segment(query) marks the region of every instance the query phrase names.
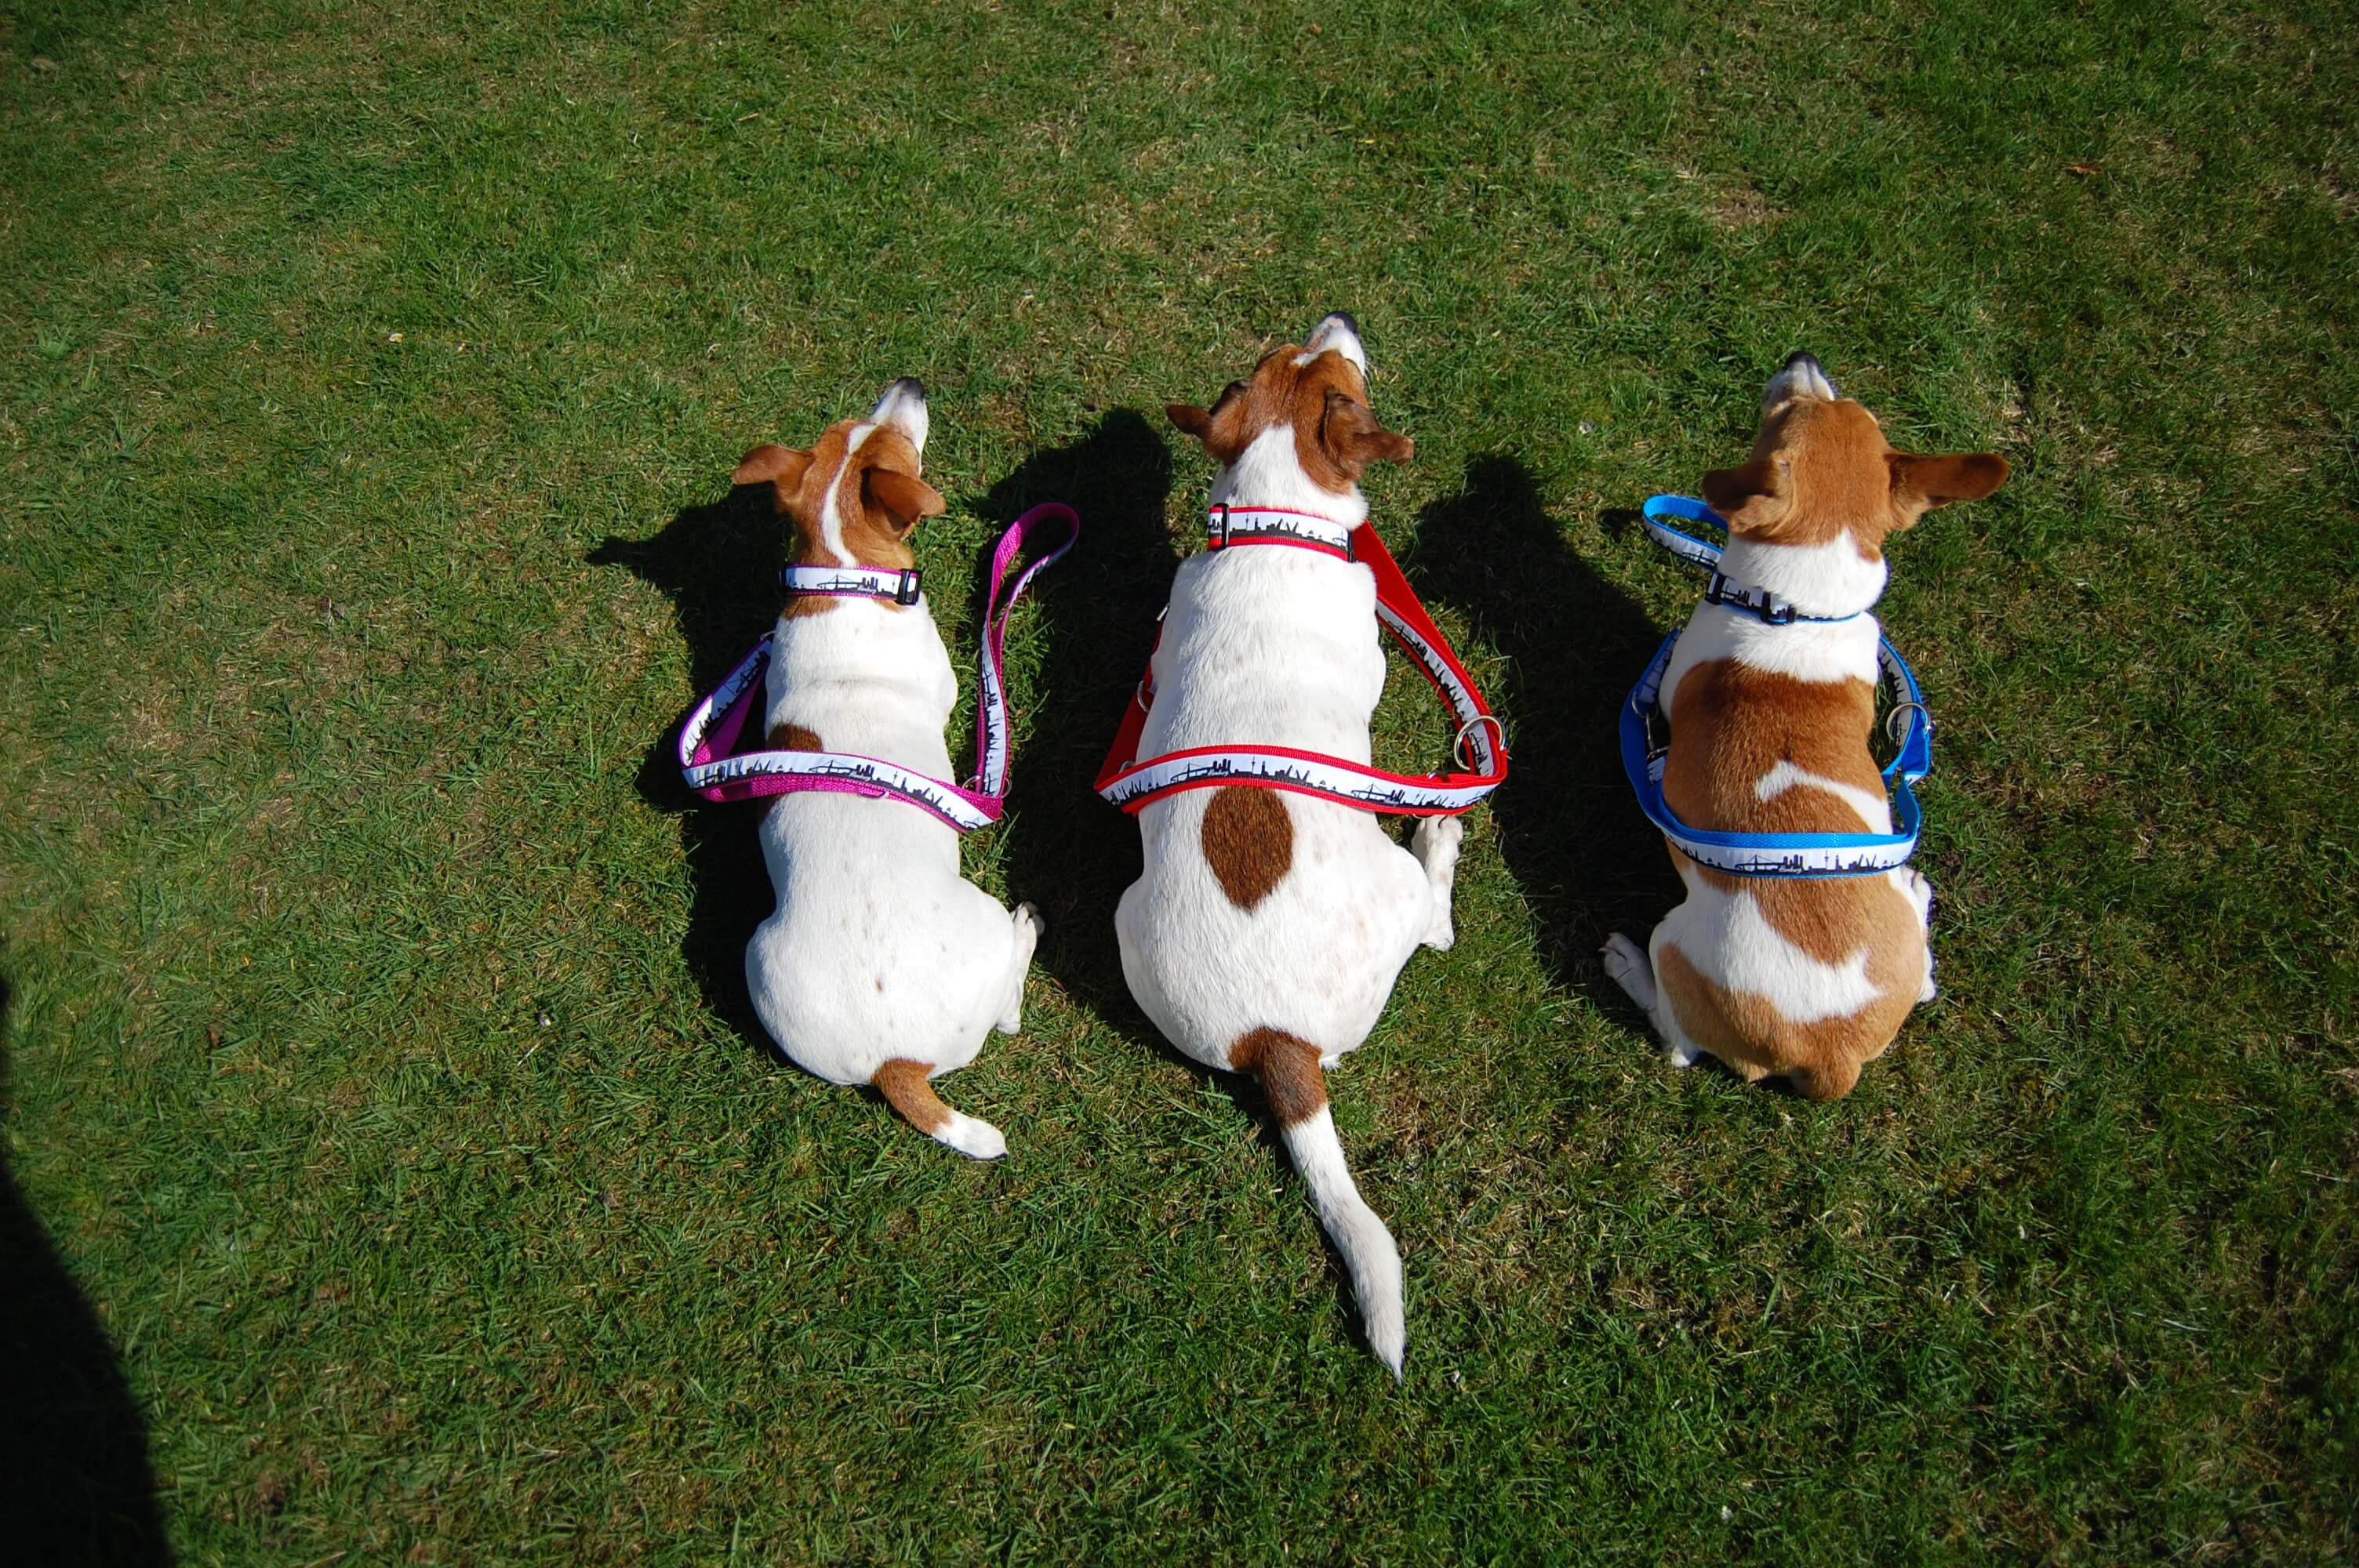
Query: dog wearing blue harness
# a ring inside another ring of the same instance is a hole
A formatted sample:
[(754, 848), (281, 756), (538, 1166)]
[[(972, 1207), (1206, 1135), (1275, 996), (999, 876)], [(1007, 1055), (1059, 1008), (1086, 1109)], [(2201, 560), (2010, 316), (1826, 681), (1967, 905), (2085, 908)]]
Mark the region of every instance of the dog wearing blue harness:
[[(1677, 1067), (1712, 1054), (1749, 1081), (1781, 1079), (1811, 1099), (1838, 1099), (1892, 1043), (1911, 1008), (1934, 995), (1929, 934), (1931, 886), (1909, 865), (1919, 818), (1909, 783), (1930, 768), (1931, 726), (1913, 677), (1870, 612), (1888, 579), (1884, 544), (1931, 509), (1992, 494), (2009, 472), (1997, 454), (1914, 455), (1892, 449), (1871, 413), (1839, 394), (1813, 356), (1797, 352), (1769, 382), (1750, 460), (1704, 475), (1705, 506), (1668, 496), (1648, 503), (1648, 531), (1671, 551), (1712, 572), (1702, 603), (1650, 665), (1624, 713), (1624, 758), (1643, 809), (1663, 832), (1688, 895), (1656, 928), (1645, 947), (1617, 933), (1603, 948), (1604, 968), (1647, 1014)], [(1890, 687), (1897, 758), (1880, 769), (1871, 751), (1879, 684)], [(1678, 531), (1665, 515), (1725, 524), (1724, 549)]]

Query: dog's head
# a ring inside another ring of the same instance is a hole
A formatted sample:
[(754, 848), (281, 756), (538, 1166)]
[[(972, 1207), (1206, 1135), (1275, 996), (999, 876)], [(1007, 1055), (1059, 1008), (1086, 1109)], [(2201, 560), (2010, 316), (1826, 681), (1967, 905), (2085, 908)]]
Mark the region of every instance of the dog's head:
[(1200, 440), (1213, 461), (1227, 471), (1257, 449), (1289, 449), (1294, 461), (1314, 486), (1335, 494), (1348, 493), (1374, 461), (1408, 462), (1414, 453), (1409, 438), (1381, 427), (1368, 405), (1366, 357), (1352, 317), (1335, 312), (1321, 321), (1305, 344), (1282, 346), (1263, 356), (1249, 379), (1229, 383), (1210, 410), (1176, 402), (1166, 408), (1175, 427)]
[(1733, 534), (1765, 543), (1805, 546), (1828, 544), (1848, 531), (1864, 557), (1879, 559), (1884, 540), (1937, 506), (1984, 497), (2001, 487), (2009, 473), (2006, 460), (1994, 453), (1922, 455), (1896, 451), (1886, 440), (1875, 417), (1858, 402), (1842, 397), (1813, 356), (1797, 351), (1769, 382), (1750, 460), (1738, 467), (1708, 471), (1703, 480), (1703, 497), (1729, 524)]
[(906, 376), (890, 384), (868, 416), (837, 422), (807, 451), (767, 443), (747, 451), (733, 475), (736, 485), (766, 487), (795, 531), (792, 564), (806, 566), (857, 566), (906, 570), (915, 564), (908, 539), (919, 521), (945, 511), (943, 498), (918, 477), (929, 425), (923, 384)]

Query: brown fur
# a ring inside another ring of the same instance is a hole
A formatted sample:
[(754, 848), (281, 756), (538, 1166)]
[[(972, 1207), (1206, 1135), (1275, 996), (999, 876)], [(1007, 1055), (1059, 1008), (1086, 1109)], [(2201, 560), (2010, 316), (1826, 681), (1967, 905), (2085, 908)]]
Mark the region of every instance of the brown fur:
[(1240, 1037), (1229, 1049), (1231, 1070), (1255, 1075), (1262, 1086), (1278, 1126), (1290, 1129), (1317, 1114), (1327, 1102), (1318, 1048), (1282, 1030), (1257, 1028)]
[(1887, 444), (1875, 417), (1856, 401), (1799, 396), (1765, 412), (1749, 461), (1735, 468), (1712, 470), (1703, 477), (1704, 498), (1735, 532), (1766, 542), (1803, 546), (1826, 544), (1848, 531), (1864, 558), (1876, 559), (1888, 535), (1912, 525), (1930, 508), (1988, 495), (2003, 484), (2009, 471), (2005, 459), (1991, 453), (1924, 456), (1897, 451)]
[(818, 752), (827, 750), (816, 731), (799, 724), (783, 723), (771, 728), (766, 740), (771, 749)]
[(1224, 893), (1236, 907), (1249, 912), (1272, 892), (1291, 867), (1293, 842), (1292, 823), (1277, 791), (1250, 787), (1217, 788), (1202, 820), (1201, 834), (1203, 853)]
[[(1724, 990), (1667, 941), (1654, 952), (1657, 984), (1689, 1039), (1750, 1079), (1783, 1074), (1811, 1098), (1840, 1098), (1856, 1084), (1860, 1065), (1883, 1054), (1916, 1001), (1923, 980), (1923, 932), (1913, 903), (1884, 876), (1800, 881), (1740, 878), (1687, 866), (1718, 889), (1749, 892), (1772, 927), (1816, 961), (1839, 965), (1864, 946), (1875, 998), (1852, 1016), (1801, 1024), (1788, 1022), (1766, 998)], [(1717, 659), (1690, 668), (1671, 697), (1673, 744), (1664, 774), (1665, 801), (1684, 822), (1712, 830), (1766, 833), (1860, 832), (1864, 827), (1852, 806), (1824, 790), (1796, 785), (1764, 802), (1755, 793), (1758, 781), (1780, 762), (1875, 795), (1885, 788), (1869, 745), (1875, 719), (1875, 690), (1867, 682), (1810, 683)], [(1704, 497), (1738, 535), (1777, 546), (1821, 546), (1848, 535), (1864, 559), (1879, 559), (1886, 539), (1934, 507), (1988, 494), (2005, 481), (2008, 467), (1996, 454), (1912, 455), (1890, 449), (1874, 417), (1857, 402), (1799, 395), (1765, 411), (1748, 462), (1704, 475)]]
[(1264, 356), (1249, 381), (1231, 383), (1210, 410), (1181, 404), (1167, 405), (1167, 413), (1175, 427), (1199, 439), (1216, 464), (1230, 465), (1266, 430), (1288, 425), (1294, 431), (1299, 460), (1310, 479), (1338, 495), (1351, 490), (1373, 461), (1408, 462), (1415, 449), (1409, 438), (1380, 427), (1368, 404), (1365, 381), (1359, 368), (1337, 350), (1325, 351), (1303, 366), (1293, 363), (1301, 347), (1288, 343)]
[(1799, 1025), (1791, 1023), (1766, 998), (1725, 989), (1698, 970), (1672, 943), (1657, 948), (1654, 972), (1661, 995), (1690, 1040), (1751, 1082), (1783, 1076), (1806, 1098), (1821, 1100), (1840, 1098), (1855, 1086), (1861, 1065), (1887, 1050), (1918, 994), (1913, 974), (1899, 977), (1882, 970), (1872, 957), (1869, 971), (1879, 986), (1879, 996), (1855, 1015)]
[[(856, 451), (850, 449), (850, 434), (860, 421), (845, 419), (830, 427), (808, 452), (767, 444), (748, 450), (734, 473), (738, 485), (768, 485), (777, 510), (788, 519), (794, 532), (788, 564), (799, 566), (841, 565), (824, 540), (821, 521), (829, 493), (835, 494), (843, 546), (858, 566), (905, 571), (916, 564), (907, 540), (918, 523), (947, 509), (941, 496), (919, 479), (919, 456), (914, 445), (896, 428), (874, 428)], [(782, 614), (789, 618), (825, 613), (838, 601), (822, 594), (788, 597)]]
[(930, 1069), (926, 1064), (905, 1058), (896, 1058), (884, 1063), (873, 1076), (871, 1082), (903, 1118), (919, 1130), (934, 1135), (950, 1123), (951, 1112), (933, 1089), (929, 1079)]

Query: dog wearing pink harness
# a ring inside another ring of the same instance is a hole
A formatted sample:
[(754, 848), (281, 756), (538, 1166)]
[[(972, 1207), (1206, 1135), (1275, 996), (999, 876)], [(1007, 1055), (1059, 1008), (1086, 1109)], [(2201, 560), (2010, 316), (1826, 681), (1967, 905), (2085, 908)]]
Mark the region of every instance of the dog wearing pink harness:
[[(1028, 903), (1009, 911), (960, 876), (959, 828), (997, 815), (995, 777), (971, 790), (953, 785), (945, 732), (958, 683), (921, 588), (908, 540), (919, 521), (944, 511), (943, 499), (919, 477), (929, 419), (922, 384), (908, 377), (891, 384), (865, 418), (838, 422), (806, 451), (769, 444), (749, 450), (734, 473), (736, 483), (766, 487), (794, 533), (785, 609), (763, 649), (690, 717), (681, 744), (688, 780), (715, 800), (768, 795), (759, 837), (777, 904), (749, 942), (745, 968), (756, 1012), (786, 1054), (816, 1076), (842, 1085), (873, 1084), (913, 1126), (973, 1159), (999, 1158), (1007, 1149), (999, 1129), (946, 1107), (929, 1080), (973, 1061), (991, 1029), (1018, 1033), (1026, 977), (1042, 922)], [(765, 752), (722, 757), (744, 721), (728, 719), (745, 698), (758, 706)], [(980, 771), (994, 774), (987, 729)], [(708, 736), (719, 711), (726, 736)], [(1003, 544), (1002, 568), (1022, 524)], [(766, 675), (763, 693), (744, 689)]]

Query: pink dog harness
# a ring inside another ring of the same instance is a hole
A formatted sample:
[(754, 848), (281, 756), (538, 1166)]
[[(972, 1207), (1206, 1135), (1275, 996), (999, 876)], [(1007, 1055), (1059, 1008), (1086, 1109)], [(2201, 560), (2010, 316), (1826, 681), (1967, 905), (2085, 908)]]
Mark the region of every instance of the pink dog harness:
[(1419, 816), (1456, 815), (1481, 802), (1506, 779), (1508, 762), (1502, 728), (1372, 526), (1352, 525), (1283, 508), (1221, 506), (1210, 511), (1208, 550), (1266, 545), (1311, 549), (1368, 567), (1375, 578), (1378, 622), (1410, 653), (1460, 723), (1452, 746), (1452, 758), (1476, 770), (1418, 777), (1386, 772), (1322, 753), (1277, 746), (1233, 745), (1195, 748), (1140, 761), (1137, 749), (1153, 695), (1151, 660), (1093, 787), (1101, 795), (1130, 814), (1181, 790), (1230, 785), (1286, 789), (1369, 812)]
[[(1081, 520), (1071, 507), (1048, 502), (1024, 514), (1004, 533), (995, 548), (981, 635), (975, 777), (967, 787), (933, 778), (880, 759), (832, 752), (738, 749), (763, 696), (773, 633), (766, 636), (716, 689), (699, 703), (683, 722), (678, 752), (688, 785), (711, 802), (729, 802), (808, 791), (853, 794), (873, 798), (894, 797), (922, 807), (960, 831), (973, 831), (997, 822), (1004, 809), (1010, 746), (1002, 666), (1006, 621), (1035, 576), (1065, 555), (1078, 539)], [(919, 601), (919, 573), (865, 568), (787, 568), (780, 585), (790, 594), (877, 598), (909, 606)], [(1061, 526), (1062, 540), (1023, 569), (1002, 598), (1013, 562), (1043, 535)]]

